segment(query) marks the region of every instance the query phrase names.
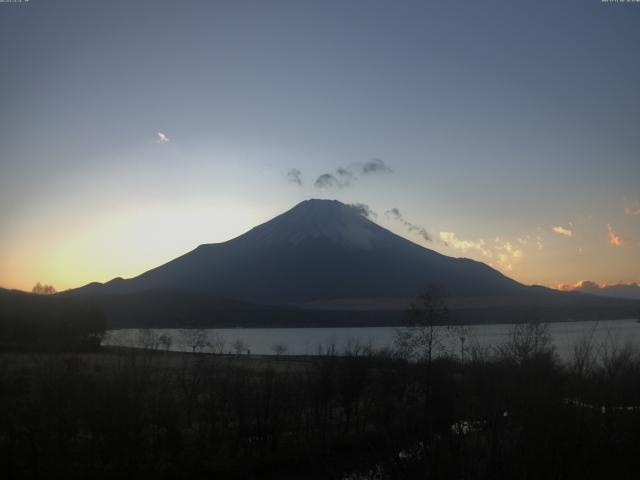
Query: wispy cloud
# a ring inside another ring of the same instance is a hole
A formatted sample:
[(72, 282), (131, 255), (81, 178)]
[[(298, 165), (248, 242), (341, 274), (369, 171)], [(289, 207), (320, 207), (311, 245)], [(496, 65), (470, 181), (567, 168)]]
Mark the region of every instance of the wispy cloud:
[(378, 158), (374, 158), (362, 164), (361, 173), (364, 175), (379, 173), (391, 173), (394, 171), (387, 165), (386, 165), (384, 161)]
[(302, 185), (302, 173), (299, 169), (295, 168), (291, 168), (286, 172), (285, 176), (288, 182), (294, 183), (300, 186)]
[(401, 222), (410, 233), (414, 233), (422, 237), (426, 241), (432, 241), (431, 237), (425, 228), (419, 225), (413, 223), (407, 220), (401, 213), (398, 208), (395, 207), (385, 212), (386, 216)]
[(625, 215), (636, 216), (640, 217), (640, 208), (636, 209), (629, 208), (625, 208), (624, 211)]
[(624, 244), (624, 240), (614, 231), (611, 225), (607, 225), (608, 233), (608, 239), (609, 243), (613, 246), (618, 247), (622, 246)]
[(561, 226), (553, 226), (552, 231), (560, 235), (568, 237), (572, 237), (573, 233), (571, 229), (565, 228)]
[(170, 142), (170, 139), (165, 133), (161, 132), (157, 132), (157, 143), (166, 143)]

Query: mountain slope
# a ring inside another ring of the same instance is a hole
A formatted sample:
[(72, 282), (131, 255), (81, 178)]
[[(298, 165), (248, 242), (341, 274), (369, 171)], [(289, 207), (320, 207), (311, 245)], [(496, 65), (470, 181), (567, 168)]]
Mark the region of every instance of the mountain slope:
[(386, 298), (415, 296), (427, 285), (440, 284), (453, 296), (504, 296), (525, 294), (529, 289), (484, 264), (473, 260), (452, 258), (422, 247), (394, 234), (362, 216), (356, 208), (335, 201), (323, 200), (306, 200), (288, 211), (234, 239), (223, 243), (202, 245), (187, 254), (129, 280), (115, 279), (105, 284), (94, 283), (78, 289), (73, 293), (129, 293), (155, 289), (167, 289), (208, 293), (218, 296), (259, 303), (290, 303), (339, 298)]

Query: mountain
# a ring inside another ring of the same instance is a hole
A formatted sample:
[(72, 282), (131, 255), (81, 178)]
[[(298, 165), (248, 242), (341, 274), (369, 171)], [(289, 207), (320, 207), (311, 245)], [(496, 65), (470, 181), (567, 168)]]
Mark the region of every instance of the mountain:
[(569, 286), (563, 286), (565, 290), (584, 293), (592, 295), (605, 296), (609, 297), (635, 299), (640, 300), (640, 284), (634, 282), (627, 284), (619, 283), (621, 284), (607, 285), (601, 286), (595, 282), (589, 281), (582, 281), (577, 284)]
[(463, 323), (486, 323), (515, 322), (530, 319), (544, 320), (632, 318), (640, 312), (640, 301), (599, 297), (575, 292), (561, 292), (538, 286), (524, 286), (482, 263), (468, 259), (448, 257), (418, 245), (381, 227), (364, 216), (360, 208), (328, 200), (306, 200), (288, 211), (230, 241), (203, 245), (165, 264), (130, 279), (117, 278), (105, 283), (93, 283), (58, 295), (84, 297), (102, 308), (111, 328), (130, 327), (336, 326), (399, 325), (403, 320), (409, 301), (429, 285), (441, 285), (447, 293), (452, 321)]
[(104, 284), (94, 283), (78, 289), (74, 293), (120, 294), (162, 289), (198, 292), (249, 302), (264, 304), (296, 303), (345, 298), (412, 298), (430, 284), (440, 284), (453, 296), (509, 296), (527, 293), (528, 288), (482, 263), (468, 259), (447, 257), (392, 233), (363, 216), (358, 208), (329, 200), (306, 200), (288, 211), (232, 240), (221, 243), (201, 245), (194, 250), (163, 265), (128, 280), (118, 278)]

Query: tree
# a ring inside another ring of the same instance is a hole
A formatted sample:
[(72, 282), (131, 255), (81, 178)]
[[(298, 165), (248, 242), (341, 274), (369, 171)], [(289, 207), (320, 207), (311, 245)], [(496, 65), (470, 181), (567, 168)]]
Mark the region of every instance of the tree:
[(287, 350), (287, 346), (281, 343), (275, 343), (271, 348), (273, 352), (276, 356), (279, 356), (285, 354)]
[(232, 344), (232, 346), (237, 356), (243, 353), (247, 348), (247, 346), (245, 342), (241, 339), (236, 339)]
[(32, 288), (32, 293), (40, 295), (48, 295), (55, 294), (56, 290), (52, 285), (42, 284), (40, 282), (36, 282), (38, 283)]
[(555, 349), (548, 324), (535, 321), (533, 322), (515, 324), (512, 328), (509, 334), (509, 340), (504, 344), (497, 347), (498, 353), (504, 358), (516, 364), (521, 365), (529, 361), (537, 359), (552, 359), (555, 354)]
[(181, 336), (183, 340), (184, 345), (190, 349), (192, 353), (200, 352), (207, 347), (211, 347), (211, 345), (207, 338), (207, 332), (203, 329), (183, 329), (181, 332)]
[(446, 301), (446, 296), (442, 288), (437, 286), (430, 286), (409, 305), (407, 326), (396, 330), (394, 342), (397, 350), (402, 358), (412, 358), (425, 361), (430, 364), (436, 351), (444, 348), (443, 340), (446, 334), (450, 333), (449, 312)]
[(424, 426), (425, 435), (424, 450), (432, 451), (434, 438), (434, 421), (436, 417), (434, 397), (434, 378), (433, 359), (436, 352), (444, 350), (444, 338), (451, 333), (449, 321), (449, 312), (446, 301), (446, 296), (442, 288), (438, 286), (430, 286), (411, 303), (409, 308), (407, 326), (396, 331), (395, 344), (402, 358), (417, 360), (420, 382), (423, 390)]
[(210, 337), (209, 347), (212, 353), (219, 354), (223, 354), (225, 345), (225, 340), (224, 336), (217, 332), (211, 332)]

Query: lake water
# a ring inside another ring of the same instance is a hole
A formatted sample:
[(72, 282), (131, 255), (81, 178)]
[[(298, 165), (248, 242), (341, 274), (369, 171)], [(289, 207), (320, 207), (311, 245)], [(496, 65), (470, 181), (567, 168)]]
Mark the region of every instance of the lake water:
[[(355, 327), (351, 328), (255, 328), (203, 329), (201, 340), (207, 341), (210, 345), (198, 349), (202, 351), (214, 351), (218, 353), (232, 353), (240, 350), (254, 354), (273, 354), (280, 345), (280, 352), (289, 355), (313, 355), (330, 350), (342, 355), (348, 348), (367, 346), (377, 349), (393, 346), (396, 327)], [(549, 331), (560, 358), (568, 359), (577, 343), (589, 338), (597, 349), (606, 346), (622, 346), (632, 344), (640, 347), (640, 324), (634, 319), (609, 321), (561, 322), (549, 324)], [(121, 329), (109, 331), (102, 345), (118, 346), (166, 348), (166, 344), (159, 344), (159, 338), (163, 335), (170, 340), (169, 349), (175, 351), (191, 351), (197, 335), (196, 331), (176, 329)], [(455, 354), (460, 354), (460, 337), (464, 336), (465, 351), (474, 345), (486, 348), (496, 347), (507, 342), (514, 326), (509, 324), (467, 326), (462, 334), (458, 331), (451, 333), (442, 329), (443, 349)]]

